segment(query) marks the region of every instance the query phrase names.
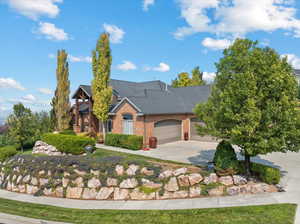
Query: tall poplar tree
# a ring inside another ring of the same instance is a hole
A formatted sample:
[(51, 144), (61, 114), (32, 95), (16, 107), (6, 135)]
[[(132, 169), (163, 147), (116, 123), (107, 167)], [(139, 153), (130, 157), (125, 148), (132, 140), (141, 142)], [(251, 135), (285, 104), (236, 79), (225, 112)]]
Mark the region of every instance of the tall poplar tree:
[(279, 54), (274, 50), (270, 48), (261, 48), (256, 45), (259, 43), (244, 39), (237, 39), (234, 44), (224, 51), (224, 57), (216, 64), (217, 68), (217, 76), (210, 96), (207, 102), (197, 105), (195, 111), (198, 116), (206, 125), (205, 127), (199, 127), (199, 134), (210, 134), (219, 138), (229, 140), (231, 144), (238, 145), (245, 157), (245, 166), (247, 175), (250, 175), (251, 167), (250, 159), (254, 156), (276, 152), (299, 151), (300, 147), (300, 112), (296, 109), (297, 103), (297, 83), (292, 68), (288, 63), (286, 58), (281, 58)]
[(103, 33), (98, 40), (96, 48), (92, 53), (92, 63), (94, 79), (92, 81), (93, 106), (93, 113), (101, 123), (103, 136), (105, 140), (106, 131), (105, 126), (107, 120), (108, 120), (109, 116), (108, 114), (111, 103), (113, 90), (109, 85), (111, 68), (112, 60), (110, 45), (109, 38), (109, 34)]
[(53, 104), (55, 109), (55, 114), (57, 122), (57, 129), (58, 131), (62, 131), (70, 128), (71, 115), (70, 112), (70, 101), (69, 97), (70, 93), (69, 69), (69, 66), (67, 61), (68, 55), (65, 50), (59, 50), (57, 56), (57, 68), (56, 73), (57, 83), (57, 87), (55, 92), (55, 96), (53, 100)]
[(199, 66), (198, 66), (196, 67), (192, 70), (192, 72), (191, 85), (194, 86), (199, 86), (204, 85), (206, 84), (204, 80), (203, 79), (203, 72), (200, 71)]

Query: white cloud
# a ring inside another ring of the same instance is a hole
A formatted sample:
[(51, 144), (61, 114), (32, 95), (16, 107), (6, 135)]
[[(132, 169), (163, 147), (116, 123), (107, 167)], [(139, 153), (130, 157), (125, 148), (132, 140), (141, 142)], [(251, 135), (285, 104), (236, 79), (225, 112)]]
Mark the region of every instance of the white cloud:
[(110, 41), (113, 43), (122, 43), (122, 40), (125, 34), (125, 32), (120, 28), (114, 25), (107, 24), (103, 24), (103, 25), (105, 32), (109, 33), (110, 35)]
[(299, 57), (294, 54), (285, 54), (281, 56), (283, 57), (287, 57), (288, 62), (292, 65), (294, 69), (300, 69), (300, 57)]
[(156, 0), (143, 0), (143, 9), (144, 11), (148, 11), (149, 7), (152, 5), (154, 5), (155, 1)]
[(202, 45), (213, 50), (222, 50), (229, 47), (232, 43), (232, 41), (227, 39), (215, 39), (207, 37), (208, 38), (206, 38), (202, 41)]
[(31, 103), (36, 101), (36, 97), (31, 94), (29, 94), (24, 96), (23, 95), (22, 100), (25, 102), (30, 102)]
[(53, 53), (49, 54), (48, 53), (48, 57), (52, 59), (54, 59), (56, 57), (55, 54), (51, 54)]
[(122, 64), (117, 65), (117, 69), (125, 71), (132, 70), (136, 70), (137, 68), (135, 64), (129, 61), (124, 60)]
[(178, 0), (180, 5), (182, 18), (184, 18), (188, 26), (178, 28), (174, 35), (176, 38), (180, 39), (188, 35), (200, 32), (208, 32), (220, 35), (229, 35), (232, 37), (243, 36), (249, 32), (262, 31), (271, 32), (280, 29), (290, 32), (292, 32), (295, 37), (300, 37), (300, 21), (296, 16), (296, 9), (293, 4), (294, 1), (288, 0), (261, 0), (257, 1), (243, 0), (207, 0), (203, 1), (199, 0)]
[(61, 2), (62, 4), (63, 0), (4, 0), (8, 5), (19, 13), (31, 19), (36, 20), (41, 16), (47, 16), (51, 18), (55, 18), (59, 13), (60, 10), (56, 4)]
[(0, 76), (0, 88), (11, 88), (21, 90), (25, 90), (25, 88), (19, 83), (13, 79), (11, 78), (1, 78)]
[(47, 88), (38, 88), (38, 91), (43, 94), (47, 95), (51, 95), (52, 94), (52, 90), (51, 90)]
[(153, 70), (155, 71), (162, 72), (166, 72), (170, 70), (170, 66), (167, 64), (163, 62), (161, 62), (158, 67), (154, 67)]
[(75, 63), (78, 62), (83, 62), (90, 63), (92, 62), (92, 58), (87, 56), (74, 56), (70, 55), (67, 57), (71, 60), (70, 61)]
[(67, 40), (69, 39), (69, 35), (62, 29), (56, 27), (55, 24), (44, 22), (40, 22), (39, 25), (39, 27), (37, 31), (38, 34), (45, 35), (46, 39), (58, 41), (62, 41)]
[(208, 83), (212, 83), (214, 80), (216, 76), (216, 73), (212, 72), (203, 72), (203, 79)]

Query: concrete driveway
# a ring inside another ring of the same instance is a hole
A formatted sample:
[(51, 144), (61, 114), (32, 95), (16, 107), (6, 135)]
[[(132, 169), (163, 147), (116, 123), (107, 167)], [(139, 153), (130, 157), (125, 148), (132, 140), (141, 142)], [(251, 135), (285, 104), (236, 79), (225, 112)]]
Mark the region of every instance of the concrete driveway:
[[(103, 148), (130, 153), (152, 157), (166, 160), (170, 160), (198, 165), (205, 165), (208, 161), (212, 161), (216, 147), (218, 143), (210, 142), (188, 141), (179, 141), (158, 146), (158, 148), (147, 151), (134, 151), (106, 146), (103, 146)], [(274, 153), (267, 155), (252, 158), (253, 161), (269, 165), (280, 169), (283, 175), (281, 183), (286, 189), (286, 193), (280, 193), (272, 195), (272, 198), (278, 203), (295, 203), (300, 205), (300, 153), (288, 152), (290, 153)], [(298, 206), (296, 221), (295, 224), (300, 224), (300, 206)], [(241, 154), (237, 156), (241, 159)]]

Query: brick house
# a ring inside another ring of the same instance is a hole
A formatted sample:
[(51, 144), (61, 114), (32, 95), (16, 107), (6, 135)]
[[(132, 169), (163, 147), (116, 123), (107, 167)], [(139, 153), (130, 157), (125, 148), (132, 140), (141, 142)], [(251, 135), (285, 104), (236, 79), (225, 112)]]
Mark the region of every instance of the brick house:
[[(196, 104), (200, 102), (205, 102), (208, 98), (210, 94), (210, 86), (201, 86), (174, 88), (160, 81), (140, 82), (141, 83), (124, 81), (111, 79), (110, 84), (113, 89), (113, 96), (111, 108), (109, 114), (110, 118), (106, 125), (108, 132), (140, 135), (144, 137), (144, 144), (147, 145), (150, 137), (157, 137), (159, 144), (180, 140), (187, 134), (189, 139), (207, 141), (215, 141), (209, 136), (205, 136), (201, 137), (197, 135), (196, 128), (196, 124), (202, 124), (197, 119), (193, 111)], [(75, 132), (99, 131), (99, 123), (92, 111), (93, 100), (90, 86), (80, 85), (72, 97), (76, 102), (73, 108), (74, 117), (73, 119)]]

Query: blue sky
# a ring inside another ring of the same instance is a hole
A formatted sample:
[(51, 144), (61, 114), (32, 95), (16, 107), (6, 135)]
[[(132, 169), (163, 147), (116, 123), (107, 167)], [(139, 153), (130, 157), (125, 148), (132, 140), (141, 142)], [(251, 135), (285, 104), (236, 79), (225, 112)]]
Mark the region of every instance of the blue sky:
[(287, 55), (292, 65), (296, 68), (300, 68), (300, 3), (292, 0), (262, 0), (258, 1), (240, 0), (94, 0), (83, 1), (77, 0), (0, 0), (0, 26), (2, 31), (0, 37), (1, 48), (0, 53), (0, 117), (9, 113), (14, 103), (21, 102), (35, 111), (48, 110), (50, 100), (56, 84), (55, 76), (56, 62), (55, 57), (58, 49), (66, 49), (69, 54), (70, 68), (71, 93), (81, 84), (89, 84), (92, 78), (90, 59), (91, 53), (101, 32), (106, 31), (111, 34), (111, 46), (113, 57), (112, 78), (133, 81), (144, 81), (158, 79), (169, 83), (181, 71), (191, 71), (193, 67), (198, 66), (205, 72), (205, 79), (211, 81), (216, 71), (214, 64), (222, 55), (222, 50), (229, 45), (236, 37), (245, 37), (260, 41), (262, 46), (269, 46), (276, 49), (281, 55)]

